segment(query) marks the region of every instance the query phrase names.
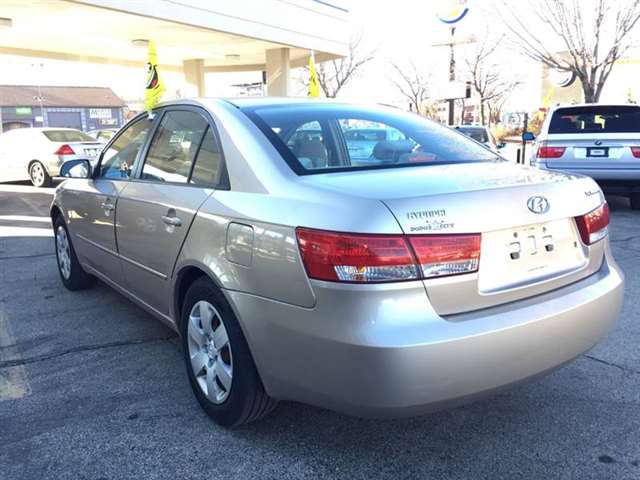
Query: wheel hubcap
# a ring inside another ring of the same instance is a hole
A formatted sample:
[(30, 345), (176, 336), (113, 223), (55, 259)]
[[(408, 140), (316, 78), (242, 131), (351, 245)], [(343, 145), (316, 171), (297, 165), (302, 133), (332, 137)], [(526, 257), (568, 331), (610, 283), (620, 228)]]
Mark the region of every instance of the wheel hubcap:
[(211, 402), (218, 404), (224, 402), (228, 396), (231, 388), (233, 373), (232, 355), (227, 332), (220, 315), (213, 305), (206, 301), (199, 301), (193, 307), (188, 318), (188, 347), (191, 367), (200, 389)]
[(70, 278), (71, 270), (71, 264), (70, 247), (66, 231), (63, 226), (58, 226), (56, 233), (56, 247), (58, 263), (60, 271), (64, 278), (68, 280)]
[(35, 163), (32, 167), (31, 172), (32, 179), (35, 184), (38, 185), (42, 184), (44, 181), (44, 172), (43, 168), (39, 163)]

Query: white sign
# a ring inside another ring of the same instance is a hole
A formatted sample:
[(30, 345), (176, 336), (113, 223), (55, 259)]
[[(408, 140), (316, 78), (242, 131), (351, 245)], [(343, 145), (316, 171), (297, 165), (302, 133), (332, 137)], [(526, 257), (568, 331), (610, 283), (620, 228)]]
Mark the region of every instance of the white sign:
[(105, 108), (92, 108), (90, 109), (89, 110), (89, 114), (90, 118), (95, 119), (99, 119), (112, 118), (111, 109)]
[(454, 81), (448, 83), (445, 87), (443, 93), (444, 93), (443, 98), (446, 100), (466, 98), (466, 82), (460, 81)]

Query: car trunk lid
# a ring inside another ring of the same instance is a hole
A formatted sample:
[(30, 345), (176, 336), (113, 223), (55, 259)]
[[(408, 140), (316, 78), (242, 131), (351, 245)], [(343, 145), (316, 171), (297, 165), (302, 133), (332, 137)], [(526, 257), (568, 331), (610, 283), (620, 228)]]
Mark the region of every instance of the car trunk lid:
[(376, 198), (386, 205), (407, 235), (447, 235), (481, 233), (480, 259), (478, 272), (424, 279), (424, 284), (433, 307), (442, 315), (466, 312), (528, 297), (574, 282), (596, 271), (602, 260), (602, 246), (587, 247), (581, 241), (574, 219), (600, 206), (604, 198), (594, 181), (588, 178), (511, 165), (505, 162), (474, 163), (312, 176), (308, 180), (328, 188), (348, 191), (356, 195)]
[(74, 150), (77, 156), (83, 156), (91, 160), (97, 157), (101, 152), (105, 144), (95, 141), (97, 142), (72, 142), (67, 144)]

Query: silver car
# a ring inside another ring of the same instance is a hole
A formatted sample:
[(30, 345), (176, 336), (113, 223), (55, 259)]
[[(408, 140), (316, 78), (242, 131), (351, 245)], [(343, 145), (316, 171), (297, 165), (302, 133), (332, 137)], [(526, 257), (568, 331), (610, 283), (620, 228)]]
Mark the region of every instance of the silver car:
[(532, 164), (545, 169), (579, 173), (594, 178), (606, 193), (621, 194), (629, 197), (632, 209), (640, 209), (640, 106), (627, 104), (621, 105), (586, 104), (556, 107), (547, 116), (533, 150)]
[(46, 187), (51, 185), (53, 177), (59, 176), (60, 167), (65, 161), (79, 158), (88, 159), (94, 164), (102, 149), (103, 145), (88, 135), (79, 130), (66, 128), (27, 128), (12, 130), (0, 135), (0, 182), (11, 181), (30, 180), (35, 187)]
[[(57, 188), (51, 210), (59, 271), (63, 284), (72, 291), (90, 286), (97, 277), (179, 332), (190, 382), (199, 404), (221, 425), (238, 425), (264, 416), (281, 400), (295, 400), (360, 416), (408, 416), (454, 405), (549, 372), (584, 353), (605, 335), (617, 318), (623, 298), (623, 275), (611, 255), (608, 238), (609, 210), (599, 187), (589, 178), (513, 165), (463, 135), (418, 116), (394, 109), (295, 99), (261, 99), (184, 101), (158, 106), (151, 120), (145, 113), (129, 122), (107, 145), (95, 169), (81, 159), (64, 164), (63, 174), (71, 177)], [(400, 141), (382, 140), (371, 150), (378, 163), (352, 165), (344, 132), (357, 122), (372, 122), (403, 133)], [(313, 135), (296, 135), (301, 131), (320, 131)]]
[(462, 124), (455, 127), (455, 129), (464, 134), (485, 145), (489, 148), (496, 152), (506, 146), (505, 142), (498, 143), (488, 127), (481, 125)]

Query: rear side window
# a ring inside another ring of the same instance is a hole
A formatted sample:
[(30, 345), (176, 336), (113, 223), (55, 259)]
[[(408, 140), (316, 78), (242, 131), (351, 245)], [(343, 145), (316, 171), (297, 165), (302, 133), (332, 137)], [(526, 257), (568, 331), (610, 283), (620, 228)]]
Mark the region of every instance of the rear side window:
[(435, 164), (448, 164), (495, 160), (500, 158), (486, 148), (445, 127), (417, 115), (389, 108), (367, 107), (320, 103), (300, 104), (243, 108), (245, 113), (269, 139), (294, 171), (299, 174), (306, 174), (377, 168), (393, 168)]
[(588, 107), (576, 107), (560, 108), (554, 111), (549, 126), (549, 134), (607, 133), (623, 133), (640, 132), (640, 107), (634, 106), (592, 106)]
[(164, 115), (151, 143), (142, 171), (141, 179), (168, 182), (186, 183), (189, 177), (192, 163), (199, 148), (208, 124), (204, 117), (197, 113), (189, 111), (168, 111)]
[(192, 184), (207, 186), (213, 186), (218, 183), (221, 161), (221, 153), (217, 139), (214, 131), (210, 126), (207, 130), (197, 155), (190, 180), (188, 181)]
[(74, 130), (47, 130), (42, 132), (47, 139), (53, 142), (62, 142), (66, 143), (75, 142), (95, 142), (94, 138), (83, 132)]

